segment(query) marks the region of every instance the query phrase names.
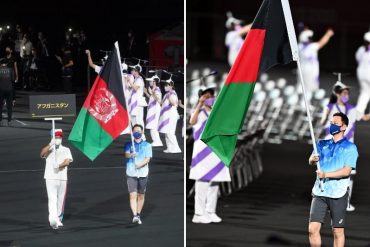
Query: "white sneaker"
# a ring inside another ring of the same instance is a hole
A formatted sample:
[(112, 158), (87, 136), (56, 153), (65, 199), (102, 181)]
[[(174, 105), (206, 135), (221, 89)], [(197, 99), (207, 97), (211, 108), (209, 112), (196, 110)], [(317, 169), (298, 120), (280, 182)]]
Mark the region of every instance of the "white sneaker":
[(178, 149), (174, 150), (169, 150), (167, 149), (163, 151), (166, 153), (181, 153), (182, 151), (180, 149), (176, 150)]
[(194, 223), (208, 224), (212, 222), (211, 218), (209, 217), (207, 216), (209, 215), (194, 215), (192, 221)]
[(137, 222), (140, 226), (142, 223), (140, 216), (137, 216), (138, 220), (138, 222)]
[(154, 142), (150, 145), (153, 147), (161, 147), (164, 145), (161, 143), (156, 143)]
[(353, 205), (349, 204), (346, 209), (346, 211), (353, 212), (351, 211), (355, 211), (355, 207)]
[(222, 219), (215, 213), (208, 213), (208, 217), (210, 218), (213, 223), (218, 223), (222, 222)]
[(134, 216), (132, 222), (133, 223), (138, 223), (140, 219), (139, 218), (138, 216)]
[(57, 230), (58, 229), (58, 225), (57, 221), (53, 221), (55, 220), (51, 221), (50, 222), (50, 226), (53, 228), (51, 229)]
[(58, 227), (63, 227), (64, 226), (62, 222), (58, 221), (60, 222), (57, 222), (57, 227), (60, 228)]

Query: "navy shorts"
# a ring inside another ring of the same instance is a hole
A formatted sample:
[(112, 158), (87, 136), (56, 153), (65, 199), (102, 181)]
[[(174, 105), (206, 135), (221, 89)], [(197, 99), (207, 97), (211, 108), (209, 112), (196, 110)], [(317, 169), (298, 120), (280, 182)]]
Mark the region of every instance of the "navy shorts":
[(329, 212), (331, 219), (331, 224), (333, 228), (343, 228), (345, 225), (345, 218), (346, 210), (348, 203), (348, 191), (343, 197), (339, 198), (333, 198), (317, 196), (313, 196), (311, 205), (309, 222), (318, 222), (323, 223), (327, 212)]
[(140, 194), (145, 194), (148, 181), (148, 177), (133, 177), (127, 176), (127, 182), (129, 194), (130, 193), (136, 192)]

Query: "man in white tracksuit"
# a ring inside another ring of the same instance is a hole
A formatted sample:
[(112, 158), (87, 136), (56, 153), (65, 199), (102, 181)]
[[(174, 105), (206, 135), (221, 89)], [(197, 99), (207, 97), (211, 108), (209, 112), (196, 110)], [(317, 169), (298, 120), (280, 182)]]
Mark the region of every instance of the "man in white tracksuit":
[[(300, 60), (305, 87), (307, 94), (307, 96), (309, 103), (314, 91), (319, 89), (319, 68), (318, 51), (328, 43), (330, 39), (334, 34), (333, 29), (328, 29), (326, 32), (318, 42), (312, 42), (313, 30), (305, 29), (300, 33), (299, 38), (299, 44), (298, 44)], [(298, 75), (298, 88), (301, 92), (301, 87), (299, 81), (300, 79)]]
[(70, 149), (62, 145), (63, 130), (57, 128), (54, 133), (54, 137), (50, 143), (41, 149), (40, 157), (46, 159), (46, 163), (44, 177), (46, 184), (48, 199), (49, 221), (50, 225), (53, 229), (57, 229), (63, 226), (62, 222), (64, 213), (65, 200), (66, 196), (67, 188), (67, 173), (68, 167), (73, 160)]
[(357, 76), (360, 86), (360, 94), (357, 103), (357, 109), (358, 113), (357, 120), (359, 120), (363, 118), (366, 108), (370, 99), (370, 31), (364, 34), (364, 43), (357, 51), (355, 56), (358, 64), (357, 71)]

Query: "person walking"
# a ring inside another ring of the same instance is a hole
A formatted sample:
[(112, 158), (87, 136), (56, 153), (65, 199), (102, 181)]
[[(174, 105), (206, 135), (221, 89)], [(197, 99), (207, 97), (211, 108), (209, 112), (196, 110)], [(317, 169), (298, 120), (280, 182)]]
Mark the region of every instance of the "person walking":
[(64, 209), (65, 205), (65, 201), (67, 189), (67, 174), (68, 168), (70, 164), (73, 160), (70, 149), (62, 145), (63, 132), (62, 129), (55, 129), (54, 136), (49, 144), (42, 148), (40, 155), (41, 158), (46, 159), (46, 162), (44, 176), (47, 191), (48, 201), (49, 221), (50, 225), (53, 229), (57, 229), (63, 226)]
[(321, 169), (316, 171), (317, 175), (315, 183), (312, 190), (312, 199), (310, 213), (308, 230), (309, 234), (309, 240), (311, 247), (321, 247), (321, 238), (320, 231), (328, 210), (330, 212), (331, 222), (334, 241), (334, 246), (339, 247), (344, 247), (345, 241), (345, 232), (344, 234), (346, 210), (348, 202), (348, 194), (351, 170), (356, 169), (358, 154), (356, 145), (345, 138), (344, 135), (349, 123), (348, 117), (343, 113), (338, 112), (333, 115), (329, 129), (333, 139), (325, 140), (320, 140), (317, 144), (317, 154), (313, 153), (309, 159), (309, 165), (316, 165), (319, 160)]
[(129, 195), (130, 205), (132, 212), (133, 216), (132, 223), (142, 224), (141, 214), (144, 204), (146, 190), (148, 181), (149, 167), (149, 163), (152, 157), (152, 148), (149, 143), (142, 139), (143, 131), (143, 125), (135, 124), (132, 129), (134, 141), (126, 143), (124, 147), (125, 156), (127, 160), (126, 167), (126, 173), (127, 183)]

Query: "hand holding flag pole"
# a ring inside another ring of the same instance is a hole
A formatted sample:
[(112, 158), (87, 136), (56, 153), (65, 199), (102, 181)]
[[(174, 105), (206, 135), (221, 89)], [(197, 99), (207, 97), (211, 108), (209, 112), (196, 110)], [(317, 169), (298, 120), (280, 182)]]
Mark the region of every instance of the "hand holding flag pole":
[[(314, 154), (318, 154), (318, 152), (313, 128), (311, 115), (306, 94), (300, 61), (299, 59), (298, 46), (291, 14), (289, 2), (288, 0), (281, 0), (283, 10), (287, 29), (289, 40), (289, 41), (291, 48), (293, 60), (297, 62), (298, 71), (304, 99), (307, 116), (309, 124), (310, 133), (313, 144), (314, 152)], [(324, 186), (323, 181), (324, 180), (320, 179), (320, 187), (321, 191), (324, 191)], [(321, 169), (319, 160), (317, 163), (317, 168), (319, 172)]]

